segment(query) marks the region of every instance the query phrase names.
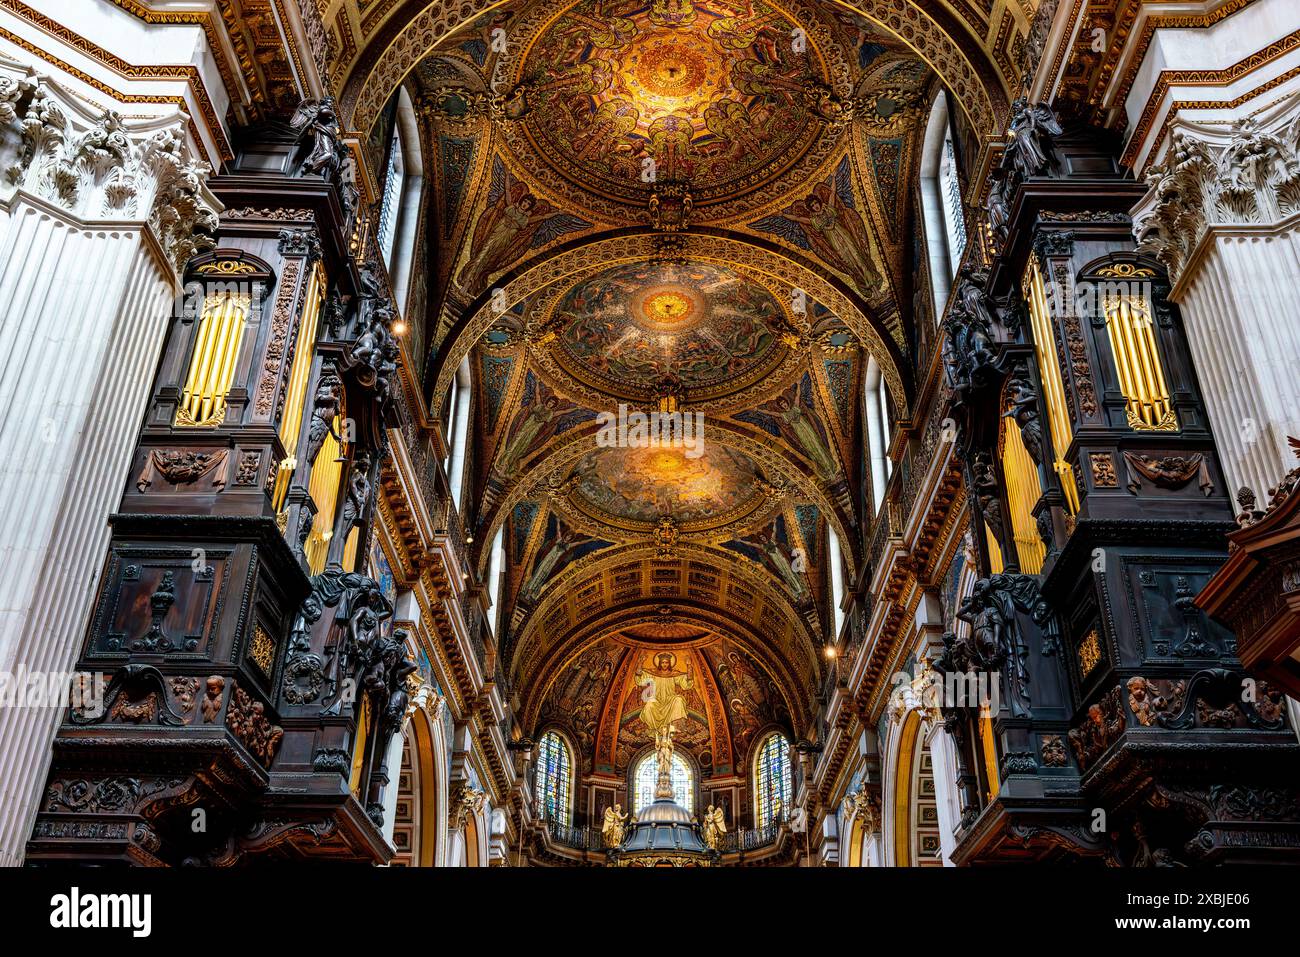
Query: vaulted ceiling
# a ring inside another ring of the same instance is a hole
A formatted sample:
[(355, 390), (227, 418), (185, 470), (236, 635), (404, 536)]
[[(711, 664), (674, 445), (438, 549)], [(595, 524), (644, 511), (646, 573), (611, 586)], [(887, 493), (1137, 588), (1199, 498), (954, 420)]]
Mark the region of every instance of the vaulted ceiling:
[[(745, 0), (533, 0), (501, 5), (451, 31), (409, 62), (401, 82), (418, 119), (426, 185), (418, 289), (406, 311), (426, 317), (417, 340), (430, 408), (443, 408), (458, 369), (469, 358), (477, 400), (466, 516), (482, 574), (497, 530), (504, 530), (506, 564), (499, 643), (504, 675), (521, 702), (526, 734), (560, 724), (579, 745), (587, 768), (617, 771), (647, 742), (631, 677), (650, 653), (666, 648), (698, 676), (680, 741), (703, 768), (740, 769), (757, 732), (771, 724), (803, 737), (812, 718), (823, 646), (832, 639), (828, 534), (843, 542), (848, 581), (858, 573), (869, 522), (859, 396), (869, 359), (881, 368), (895, 414), (905, 419), (915, 387), (916, 309), (929, 295), (916, 275), (915, 185), (920, 141), (940, 80), (910, 39), (830, 3), (773, 3)], [(701, 449), (601, 447), (599, 418), (621, 404), (638, 411), (669, 407), (705, 414)], [(356, 80), (348, 107), (364, 117), (370, 81)], [(990, 83), (969, 96), (971, 115), (1000, 92)], [(391, 107), (370, 134), (376, 154), (388, 135)]]

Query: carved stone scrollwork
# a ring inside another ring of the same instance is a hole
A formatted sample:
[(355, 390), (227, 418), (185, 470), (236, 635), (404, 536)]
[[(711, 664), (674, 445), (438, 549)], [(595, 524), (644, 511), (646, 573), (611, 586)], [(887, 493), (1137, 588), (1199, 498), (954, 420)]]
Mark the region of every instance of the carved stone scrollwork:
[(942, 679), (940, 673), (922, 658), (922, 664), (911, 682), (900, 684), (891, 697), (887, 712), (892, 723), (902, 722), (911, 714), (916, 713), (924, 725), (937, 725), (942, 719), (940, 704), (942, 697)]
[(159, 130), (154, 122), (147, 129), (113, 111), (103, 111), (32, 72), (25, 76), (0, 76), (0, 122), (18, 125), (17, 136), (6, 137), (0, 151), (4, 186), (26, 191), (86, 219), (147, 222), (178, 273), (191, 256), (212, 246), (218, 225), (215, 200), (205, 186), (211, 168), (193, 156), (186, 145), (184, 116), (179, 114), (171, 125)]
[(847, 814), (852, 816), (854, 820), (862, 821), (865, 836), (874, 835), (880, 828), (882, 819), (878, 797), (864, 787), (846, 795), (844, 805)]
[(1139, 241), (1139, 250), (1154, 256), (1165, 265), (1172, 279), (1177, 281), (1206, 229), (1217, 224), (1269, 224), (1300, 210), (1300, 116), (1296, 116), (1268, 131), (1248, 117), (1238, 121), (1225, 144), (1212, 144), (1185, 130), (1173, 130), (1164, 162), (1151, 167), (1145, 176), (1150, 191), (1133, 210), (1134, 232)]
[(467, 781), (461, 783), (452, 796), (453, 817), (453, 829), (463, 829), (471, 816), (481, 813), (485, 803), (486, 797), (485, 792)]

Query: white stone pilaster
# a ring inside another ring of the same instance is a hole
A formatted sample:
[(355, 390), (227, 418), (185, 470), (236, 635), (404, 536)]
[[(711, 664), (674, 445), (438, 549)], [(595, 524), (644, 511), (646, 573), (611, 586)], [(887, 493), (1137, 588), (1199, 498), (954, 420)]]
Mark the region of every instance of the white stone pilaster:
[(1140, 247), (1163, 261), (1174, 283), (1170, 297), (1180, 305), (1191, 351), (1225, 471), (1232, 487), (1249, 486), (1262, 496), (1296, 464), (1287, 436), (1300, 436), (1300, 314), (1300, 93), (1295, 93), (1252, 116), (1224, 116), (1215, 122), (1175, 119), (1163, 163), (1147, 171), (1148, 193), (1132, 212)]
[[(215, 230), (215, 213), (203, 182), (209, 169), (193, 161), (185, 144), (183, 114), (129, 122), (84, 100), (70, 88), (12, 61), (0, 59), (0, 409), (0, 619), (0, 671), (47, 674), (71, 672), (88, 619), (109, 536), (106, 520), (121, 495), (162, 343), (178, 292), (178, 269), (195, 250), (195, 226)], [(44, 784), (61, 707), (0, 707), (0, 864), (18, 864)]]

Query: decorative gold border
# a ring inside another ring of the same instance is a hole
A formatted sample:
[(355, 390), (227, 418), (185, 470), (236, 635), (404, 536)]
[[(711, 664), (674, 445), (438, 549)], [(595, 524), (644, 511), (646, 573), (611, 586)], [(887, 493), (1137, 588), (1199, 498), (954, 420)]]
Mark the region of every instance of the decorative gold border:
[[(54, 21), (18, 0), (0, 0), (0, 6), (128, 79), (162, 81), (184, 79), (197, 100), (208, 130), (225, 160), (232, 160), (234, 155), (221, 123), (204, 86), (198, 69), (192, 66), (147, 65), (137, 66), (130, 64), (67, 27)], [(160, 95), (152, 96), (122, 93), (40, 48), (28, 40), (0, 27), (0, 35), (30, 53), (123, 103), (172, 104), (187, 110), (188, 104), (183, 97)], [(193, 117), (188, 124), (196, 142), (201, 144), (205, 141)]]
[[(1162, 71), (1159, 75), (1120, 162), (1126, 166), (1133, 166), (1165, 96), (1174, 85), (1226, 86), (1250, 74), (1300, 47), (1300, 29), (1222, 70)], [(1229, 101), (1203, 100), (1186, 101), (1176, 100), (1171, 102), (1166, 117), (1147, 154), (1148, 165), (1168, 135), (1171, 126), (1181, 110), (1194, 109), (1232, 109), (1276, 87), (1300, 73), (1300, 67), (1295, 67), (1257, 88)]]
[[(1202, 14), (1165, 15), (1153, 15), (1146, 20), (1135, 46), (1132, 58), (1118, 89), (1114, 102), (1122, 104), (1132, 87), (1155, 33), (1158, 29), (1181, 28), (1207, 28), (1248, 7), (1255, 0), (1228, 0), (1215, 10)], [(1104, 90), (1116, 63), (1108, 71), (1104, 62), (1097, 90)], [(1132, 10), (1135, 19), (1141, 4), (1133, 4)]]

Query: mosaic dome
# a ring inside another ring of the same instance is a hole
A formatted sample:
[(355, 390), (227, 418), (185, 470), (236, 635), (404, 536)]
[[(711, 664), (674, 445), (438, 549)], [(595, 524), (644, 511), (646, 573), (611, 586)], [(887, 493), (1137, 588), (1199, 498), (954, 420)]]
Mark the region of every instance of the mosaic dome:
[(584, 457), (576, 468), (577, 481), (573, 493), (575, 503), (586, 513), (616, 525), (652, 525), (668, 515), (681, 524), (727, 518), (752, 510), (761, 499), (758, 467), (746, 455), (720, 445), (708, 444), (701, 455), (693, 456), (680, 446), (602, 448)]
[(772, 292), (734, 271), (708, 263), (640, 263), (620, 264), (591, 276), (564, 293), (554, 309), (560, 333), (556, 345), (557, 358), (566, 371), (585, 384), (613, 396), (642, 399), (663, 393), (667, 387), (687, 399), (736, 390), (773, 370), (787, 352), (774, 329), (783, 322), (783, 310)]
[(530, 159), (541, 158), (554, 173), (600, 197), (643, 204), (659, 182), (689, 181), (696, 207), (756, 190), (795, 165), (825, 130), (803, 99), (811, 79), (822, 80), (826, 71), (808, 35), (779, 8), (755, 1), (747, 15), (736, 15), (743, 8), (721, 0), (627, 0), (612, 3), (587, 0), (570, 7), (544, 27), (525, 56), (520, 79), (529, 91), (529, 108), (521, 127), (532, 147)]

